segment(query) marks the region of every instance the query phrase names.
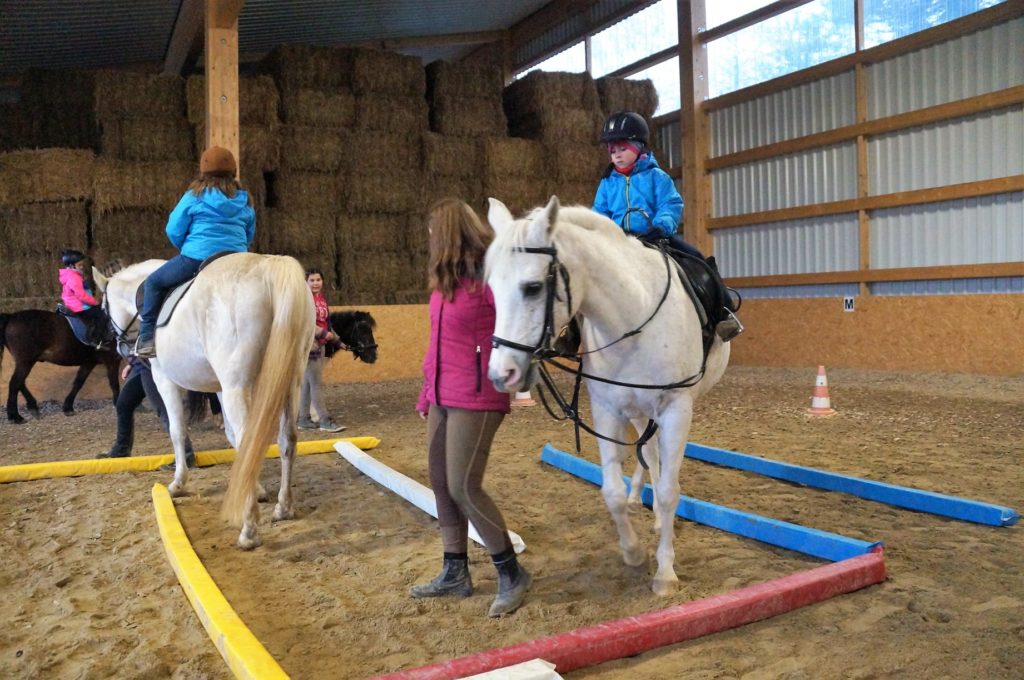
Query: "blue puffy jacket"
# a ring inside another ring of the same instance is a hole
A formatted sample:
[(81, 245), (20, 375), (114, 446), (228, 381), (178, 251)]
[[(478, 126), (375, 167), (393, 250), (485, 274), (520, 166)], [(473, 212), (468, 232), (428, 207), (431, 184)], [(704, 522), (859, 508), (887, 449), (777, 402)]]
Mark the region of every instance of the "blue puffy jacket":
[(233, 198), (229, 198), (217, 189), (206, 189), (198, 198), (190, 190), (185, 193), (169, 216), (166, 233), (172, 244), (186, 257), (201, 260), (220, 252), (246, 252), (255, 234), (255, 212), (248, 204), (248, 193), (239, 189)]
[[(609, 217), (627, 232), (639, 236), (656, 229), (665, 236), (675, 235), (682, 215), (683, 201), (671, 177), (660, 169), (652, 153), (648, 151), (640, 157), (629, 175), (623, 175), (610, 166), (598, 187), (594, 201), (593, 210)], [(650, 217), (650, 221), (641, 213), (632, 209), (640, 209)]]

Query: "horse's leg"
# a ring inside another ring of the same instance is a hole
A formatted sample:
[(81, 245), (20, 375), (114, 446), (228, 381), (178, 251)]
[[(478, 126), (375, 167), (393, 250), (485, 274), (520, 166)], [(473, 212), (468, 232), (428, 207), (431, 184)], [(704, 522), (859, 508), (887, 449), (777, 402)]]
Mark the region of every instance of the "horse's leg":
[(20, 389), (21, 393), (25, 399), (27, 409), (34, 418), (39, 419), (41, 415), (37, 401), (34, 396), (28, 389), (27, 384), (23, 383)]
[(175, 468), (173, 480), (167, 489), (172, 497), (184, 496), (189, 472), (186, 445), (187, 435), (186, 416), (183, 400), (186, 391), (169, 380), (160, 371), (154, 370), (152, 375), (163, 402), (168, 421), (168, 427), (175, 458)]
[(680, 492), (679, 477), (686, 442), (692, 420), (693, 406), (689, 396), (677, 398), (673, 409), (663, 411), (659, 424), (660, 473), (653, 484), (655, 490), (654, 511), (660, 536), (656, 553), (657, 569), (652, 586), (653, 593), (666, 597), (676, 589), (679, 580), (674, 570), (675, 548), (674, 520)]
[(273, 520), (294, 519), (291, 490), (291, 475), (295, 457), (297, 436), (296, 410), (294, 406), (296, 394), (291, 396), (286, 403), (280, 419), (278, 442), (281, 464), (281, 477), (278, 501), (273, 513)]
[(63, 403), (62, 410), (66, 415), (70, 415), (74, 413), (74, 401), (77, 395), (83, 386), (96, 363), (83, 363), (76, 373), (71, 390), (68, 394)]
[[(628, 566), (639, 566), (647, 560), (646, 552), (641, 545), (632, 524), (627, 507), (627, 496), (622, 468), (624, 448), (617, 444), (599, 439), (598, 444), (601, 456), (603, 480), (601, 489), (603, 497), (617, 530), (624, 561)], [(625, 430), (625, 422), (620, 417), (609, 412), (595, 402), (592, 402), (592, 412), (596, 430), (621, 441)]]
[(18, 393), (25, 389), (25, 382), (34, 364), (26, 364), (16, 362), (12, 374), (9, 384), (8, 400), (6, 410), (9, 422), (17, 424), (21, 424), (26, 421), (20, 416), (17, 406), (17, 397)]
[[(248, 407), (243, 389), (238, 388), (226, 388), (219, 393), (224, 420), (226, 434), (230, 429), (229, 440), (237, 451), (244, 434), (245, 425), (248, 415)], [(257, 491), (247, 498), (242, 527), (238, 539), (238, 545), (245, 550), (253, 549), (262, 544), (258, 531), (259, 511), (257, 500), (259, 494), (266, 496), (261, 484), (257, 483)]]

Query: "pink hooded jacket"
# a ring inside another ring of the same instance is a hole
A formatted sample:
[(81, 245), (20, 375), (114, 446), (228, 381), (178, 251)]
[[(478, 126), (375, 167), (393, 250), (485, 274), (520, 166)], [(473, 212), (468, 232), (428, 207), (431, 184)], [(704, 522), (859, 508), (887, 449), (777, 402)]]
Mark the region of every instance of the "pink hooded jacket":
[(490, 289), (480, 281), (463, 277), (450, 302), (437, 290), (432, 293), (429, 305), (431, 332), (428, 348), (423, 361), (424, 382), (416, 407), (417, 412), (426, 413), (430, 404), (479, 411), (498, 411), (507, 414), (510, 410), (509, 394), (498, 392), (487, 378), (487, 369), (495, 320), (494, 300)]
[(59, 269), (59, 279), (62, 286), (62, 302), (67, 308), (76, 313), (80, 313), (89, 307), (97, 306), (100, 302), (85, 290), (82, 274), (76, 269), (69, 267)]

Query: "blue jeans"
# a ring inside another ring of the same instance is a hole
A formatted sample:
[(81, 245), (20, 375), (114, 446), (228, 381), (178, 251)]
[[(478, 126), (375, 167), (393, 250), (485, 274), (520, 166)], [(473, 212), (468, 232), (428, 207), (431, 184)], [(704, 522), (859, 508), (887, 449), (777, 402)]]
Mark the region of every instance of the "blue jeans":
[(147, 277), (144, 286), (144, 296), (143, 307), (140, 313), (140, 336), (151, 337), (155, 332), (155, 326), (160, 307), (169, 290), (181, 283), (195, 276), (202, 261), (184, 256), (179, 254), (171, 259)]

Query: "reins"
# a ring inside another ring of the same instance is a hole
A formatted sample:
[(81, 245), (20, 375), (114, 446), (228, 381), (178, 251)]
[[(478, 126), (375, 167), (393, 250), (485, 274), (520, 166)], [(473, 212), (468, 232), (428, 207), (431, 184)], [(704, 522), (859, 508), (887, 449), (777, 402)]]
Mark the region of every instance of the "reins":
[[(580, 450), (580, 428), (599, 439), (626, 446), (635, 446), (638, 460), (644, 468), (649, 468), (642, 454), (642, 448), (656, 433), (658, 426), (654, 419), (649, 419), (647, 426), (635, 442), (625, 442), (600, 433), (582, 421), (579, 411), (580, 386), (583, 378), (621, 387), (650, 390), (665, 390), (690, 387), (698, 383), (705, 373), (707, 358), (705, 353), (699, 372), (679, 381), (662, 384), (630, 383), (588, 373), (584, 369), (584, 357), (606, 349), (630, 337), (636, 336), (655, 318), (667, 299), (672, 282), (672, 268), (667, 254), (659, 249), (666, 266), (666, 285), (655, 308), (643, 323), (611, 342), (592, 350), (567, 354), (554, 349), (554, 306), (557, 295), (556, 288), (558, 276), (562, 278), (566, 292), (566, 304), (569, 317), (573, 315), (569, 270), (558, 260), (557, 250), (553, 245), (549, 247), (514, 247), (513, 252), (547, 255), (551, 258), (545, 278), (546, 290), (544, 323), (538, 343), (533, 347), (492, 335), (492, 347), (497, 348), (502, 346), (528, 353), (531, 365), (536, 364), (544, 386), (564, 415), (560, 417), (552, 408), (542, 390), (537, 391), (547, 412), (556, 420), (571, 420), (574, 424), (576, 451)], [(547, 368), (547, 363), (576, 376), (571, 401), (567, 401), (558, 389)], [(578, 369), (558, 362), (556, 358), (570, 358), (578, 361)]]

